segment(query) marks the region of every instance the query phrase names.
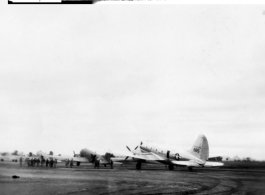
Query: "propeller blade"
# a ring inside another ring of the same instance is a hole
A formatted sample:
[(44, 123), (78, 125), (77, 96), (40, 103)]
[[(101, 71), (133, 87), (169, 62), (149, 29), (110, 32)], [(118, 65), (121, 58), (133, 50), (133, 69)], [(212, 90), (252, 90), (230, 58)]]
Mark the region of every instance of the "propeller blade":
[(126, 146), (129, 151), (131, 151), (129, 147), (127, 146)]
[(124, 159), (126, 160), (130, 157), (128, 156)]
[(136, 150), (138, 147), (138, 146), (134, 149)]

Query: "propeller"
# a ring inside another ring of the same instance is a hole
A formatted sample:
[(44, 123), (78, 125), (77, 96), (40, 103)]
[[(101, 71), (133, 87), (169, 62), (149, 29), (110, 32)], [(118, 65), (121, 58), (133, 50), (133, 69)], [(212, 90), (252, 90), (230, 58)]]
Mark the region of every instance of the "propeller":
[[(130, 151), (132, 150), (127, 146), (126, 146), (129, 151), (132, 152), (134, 151)], [(130, 156), (126, 156), (125, 160), (127, 160), (129, 157)], [(136, 146), (134, 150), (135, 150), (140, 146)], [(141, 143), (142, 145), (142, 142)]]
[[(131, 149), (127, 146), (126, 146), (129, 151), (131, 151)], [(137, 145), (136, 148), (134, 149), (135, 151), (138, 147)]]
[(131, 151), (129, 147), (127, 146), (126, 146), (129, 151)]
[(91, 154), (91, 162), (94, 163), (96, 159), (96, 155)]

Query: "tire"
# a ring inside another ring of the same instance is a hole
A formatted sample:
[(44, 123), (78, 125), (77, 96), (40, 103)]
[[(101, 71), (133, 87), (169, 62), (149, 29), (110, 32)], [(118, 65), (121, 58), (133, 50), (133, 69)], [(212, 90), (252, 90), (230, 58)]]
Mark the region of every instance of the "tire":
[(172, 165), (168, 165), (168, 169), (171, 170), (175, 169), (174, 168), (174, 166)]
[(141, 170), (141, 163), (138, 162), (136, 165), (136, 169), (139, 170)]

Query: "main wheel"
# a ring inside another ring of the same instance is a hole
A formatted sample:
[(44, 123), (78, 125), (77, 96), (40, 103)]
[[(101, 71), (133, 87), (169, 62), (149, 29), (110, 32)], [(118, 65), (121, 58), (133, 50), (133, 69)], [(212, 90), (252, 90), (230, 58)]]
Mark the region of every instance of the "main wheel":
[(139, 170), (141, 169), (141, 163), (139, 161), (136, 165), (136, 169)]
[(76, 165), (79, 166), (80, 166), (80, 162), (77, 162)]
[(171, 170), (175, 169), (174, 168), (174, 166), (172, 165), (168, 165), (168, 169)]
[(188, 167), (189, 171), (193, 171), (192, 167)]

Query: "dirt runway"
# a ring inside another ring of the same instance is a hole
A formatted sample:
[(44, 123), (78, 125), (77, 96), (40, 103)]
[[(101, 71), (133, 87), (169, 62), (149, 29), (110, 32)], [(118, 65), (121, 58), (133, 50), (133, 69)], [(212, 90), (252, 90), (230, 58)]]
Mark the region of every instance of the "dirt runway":
[[(66, 168), (61, 165), (57, 168), (31, 167), (19, 167), (19, 163), (12, 163), (0, 162), (0, 194), (5, 195), (16, 194), (20, 195), (27, 194), (37, 195), (58, 194), (94, 194), (123, 194), (127, 195), (132, 194), (142, 194), (146, 195), (163, 194), (237, 194), (265, 194), (265, 170), (227, 169), (196, 169), (191, 173), (185, 168), (177, 168), (172, 171), (166, 170), (164, 166), (160, 166), (152, 165), (153, 166), (144, 165), (141, 170), (135, 170), (135, 166), (117, 166), (112, 169), (102, 167), (98, 170), (90, 166), (83, 165), (79, 167), (70, 168)], [(12, 178), (13, 174), (21, 177), (17, 179)]]

